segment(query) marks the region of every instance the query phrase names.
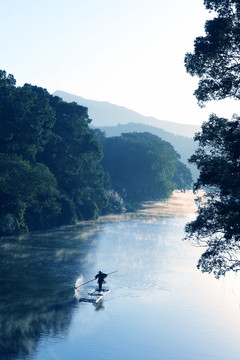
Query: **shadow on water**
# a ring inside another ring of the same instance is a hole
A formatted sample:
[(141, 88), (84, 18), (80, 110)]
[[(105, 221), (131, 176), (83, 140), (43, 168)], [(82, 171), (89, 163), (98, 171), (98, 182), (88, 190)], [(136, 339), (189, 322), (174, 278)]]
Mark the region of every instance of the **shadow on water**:
[[(0, 250), (1, 254), (0, 263), (0, 357), (4, 355), (4, 359), (13, 359), (34, 354), (37, 344), (43, 336), (61, 337), (66, 335), (69, 329), (74, 311), (79, 302), (74, 295), (74, 285), (78, 276), (82, 272), (86, 273), (94, 260), (95, 234), (102, 228), (96, 224), (89, 225), (85, 224), (72, 227), (66, 227), (47, 232), (37, 232), (30, 235), (15, 237), (0, 238)], [(100, 310), (103, 305), (98, 303), (95, 310)]]
[(96, 311), (104, 310), (105, 308), (103, 304), (103, 301), (99, 301), (98, 303), (93, 303), (93, 305)]

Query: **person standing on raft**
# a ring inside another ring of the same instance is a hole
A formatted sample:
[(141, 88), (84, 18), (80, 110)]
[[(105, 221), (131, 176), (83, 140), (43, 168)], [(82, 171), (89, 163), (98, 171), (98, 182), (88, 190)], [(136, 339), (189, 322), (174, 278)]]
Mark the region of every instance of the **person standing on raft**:
[(95, 277), (95, 279), (98, 279), (98, 287), (99, 285), (98, 291), (101, 292), (102, 290), (102, 284), (106, 284), (105, 283), (104, 279), (107, 277), (107, 274), (103, 273), (100, 271), (99, 272)]

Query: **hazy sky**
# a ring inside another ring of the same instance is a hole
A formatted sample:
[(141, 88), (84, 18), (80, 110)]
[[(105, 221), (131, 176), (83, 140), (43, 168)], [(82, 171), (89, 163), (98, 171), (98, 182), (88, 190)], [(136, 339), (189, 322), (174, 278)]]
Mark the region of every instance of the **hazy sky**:
[(221, 116), (231, 117), (233, 113), (238, 111), (237, 102), (233, 102), (229, 108), (225, 101), (211, 103), (204, 109), (199, 108), (193, 95), (198, 80), (185, 73), (184, 56), (186, 52), (193, 50), (193, 43), (196, 36), (204, 34), (204, 23), (209, 15), (203, 5), (203, 0), (71, 0), (0, 0), (1, 20), (0, 24), (1, 56), (0, 68), (14, 75), (19, 86), (29, 83), (43, 87), (52, 93), (56, 90), (62, 90), (88, 99), (106, 101), (129, 108), (147, 116), (153, 116), (159, 119), (191, 124), (201, 124), (212, 111)]

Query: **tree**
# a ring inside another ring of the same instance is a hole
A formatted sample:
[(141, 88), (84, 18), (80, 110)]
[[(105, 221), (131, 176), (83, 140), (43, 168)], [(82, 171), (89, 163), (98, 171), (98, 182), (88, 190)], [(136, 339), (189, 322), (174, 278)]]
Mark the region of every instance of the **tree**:
[(9, 74), (7, 75), (6, 71), (2, 70), (0, 70), (0, 87), (8, 87), (15, 86), (16, 82), (16, 81), (13, 75), (11, 74)]
[[(171, 144), (163, 140), (157, 136), (149, 133), (135, 133), (124, 133), (122, 136), (106, 138), (103, 143), (104, 156), (102, 162), (104, 170), (109, 173), (112, 188), (120, 194), (127, 202), (134, 203), (149, 200), (162, 200), (167, 198), (171, 195), (173, 190), (177, 188), (180, 183), (180, 178), (181, 168), (176, 165), (179, 161), (179, 156), (176, 152)], [(190, 186), (192, 180), (190, 172), (188, 169), (188, 182), (185, 182), (185, 187)]]
[(89, 128), (88, 109), (73, 103), (67, 103), (49, 94), (46, 89), (26, 84), (22, 87), (16, 87), (16, 81), (12, 75), (7, 75), (5, 71), (0, 71), (0, 210), (0, 233), (5, 234), (26, 229), (41, 229), (64, 224), (72, 224), (79, 220), (96, 218), (107, 205), (107, 196), (103, 187), (104, 175), (100, 163), (102, 156), (102, 147), (93, 130)]
[(188, 167), (184, 164), (178, 159), (176, 162), (176, 169), (174, 174), (173, 181), (175, 185), (175, 188), (182, 191), (185, 191), (191, 188), (193, 181), (191, 173)]
[(39, 96), (29, 85), (25, 85), (22, 87), (15, 87), (13, 77), (9, 76), (2, 80), (0, 79), (0, 135), (0, 152), (15, 154), (22, 157), (26, 160), (35, 161), (37, 154), (42, 151), (52, 135), (51, 129), (55, 121), (55, 115), (53, 109), (49, 106), (49, 101), (47, 97)]
[[(97, 218), (101, 211), (106, 205), (107, 199), (103, 185), (103, 171), (99, 164), (102, 157), (102, 147), (95, 134), (89, 127), (88, 109), (75, 103), (67, 103), (58, 97), (49, 96), (49, 102), (52, 108), (55, 112), (56, 120), (52, 130), (57, 137), (47, 144), (43, 152), (39, 154), (38, 159), (42, 162), (47, 165), (56, 178), (61, 192), (65, 196), (65, 200), (71, 203), (72, 217), (78, 220), (85, 220)], [(41, 92), (41, 88), (34, 87), (34, 91)]]
[(203, 124), (201, 133), (196, 134), (195, 140), (199, 141), (199, 147), (195, 154), (191, 157), (190, 162), (195, 163), (200, 171), (200, 175), (198, 180), (194, 186), (194, 190), (205, 189), (204, 196), (198, 198), (198, 214), (196, 219), (186, 225), (187, 237), (192, 239), (201, 246), (206, 246), (207, 250), (202, 254), (197, 266), (204, 272), (213, 272), (216, 277), (223, 275), (229, 270), (240, 271), (240, 165), (240, 118), (236, 118), (232, 121), (212, 115), (207, 123)]
[[(52, 219), (57, 218), (60, 212), (60, 194), (56, 187), (56, 180), (45, 165), (41, 164), (37, 164), (31, 165), (29, 162), (14, 154), (8, 154), (0, 153), (0, 196), (1, 200), (0, 211), (0, 234), (5, 234), (12, 233), (28, 229), (33, 229), (37, 222), (37, 228), (41, 228), (42, 224), (51, 223)], [(10, 228), (7, 224), (10, 222), (5, 220), (10, 218), (12, 219)]]
[[(217, 278), (231, 270), (236, 272), (240, 270), (240, 118), (236, 115), (229, 121), (212, 114), (207, 122), (202, 125), (202, 132), (195, 135), (195, 141), (199, 141), (199, 147), (189, 162), (195, 163), (200, 171), (200, 176), (194, 187), (195, 191), (203, 189), (205, 194), (197, 199), (198, 208), (196, 220), (186, 225), (186, 238), (190, 239), (207, 248), (198, 262), (198, 267), (204, 272), (214, 273)], [(206, 7), (211, 11), (215, 11), (218, 16), (211, 20), (207, 21), (205, 26), (206, 36), (196, 38), (193, 54), (187, 53), (185, 57), (186, 70), (192, 75), (197, 75), (200, 79), (195, 95), (201, 107), (207, 100), (220, 100), (228, 97), (236, 99), (240, 99), (240, 79), (239, 75), (240, 67), (240, 2), (235, 0), (204, 0)]]
[(205, 30), (206, 36), (196, 37), (194, 44), (194, 53), (187, 53), (185, 56), (185, 65), (187, 72), (200, 78), (198, 86), (194, 93), (201, 107), (206, 101), (213, 100), (218, 100), (226, 98), (240, 99), (240, 95), (240, 30), (240, 5), (239, 0), (204, 0), (204, 4), (209, 11), (213, 11), (218, 15), (211, 20), (206, 21), (205, 26)]

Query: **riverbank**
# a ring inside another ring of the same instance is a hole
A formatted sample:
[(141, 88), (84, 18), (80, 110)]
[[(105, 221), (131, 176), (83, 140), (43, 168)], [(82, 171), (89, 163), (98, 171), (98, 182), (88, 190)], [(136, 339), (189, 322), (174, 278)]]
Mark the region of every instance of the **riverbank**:
[[(102, 223), (112, 221), (123, 221), (125, 220), (143, 217), (165, 217), (184, 216), (188, 216), (194, 214), (197, 209), (194, 199), (198, 196), (191, 190), (185, 192), (175, 191), (169, 199), (165, 201), (148, 201), (141, 204), (141, 209), (135, 212), (128, 212), (120, 214), (112, 214), (101, 216), (96, 220), (89, 220), (79, 222), (82, 224), (89, 223), (87, 224), (96, 223)], [(52, 230), (56, 228), (52, 228), (47, 230)], [(29, 232), (33, 233), (34, 231)]]
[(141, 209), (135, 212), (128, 212), (120, 214), (113, 214), (109, 215), (101, 216), (93, 222), (101, 222), (118, 221), (122, 221), (130, 219), (152, 217), (176, 217), (174, 216), (183, 217), (192, 215), (196, 212), (197, 208), (194, 199), (198, 196), (191, 190), (185, 192), (175, 191), (169, 199), (165, 201), (147, 201), (141, 204)]

